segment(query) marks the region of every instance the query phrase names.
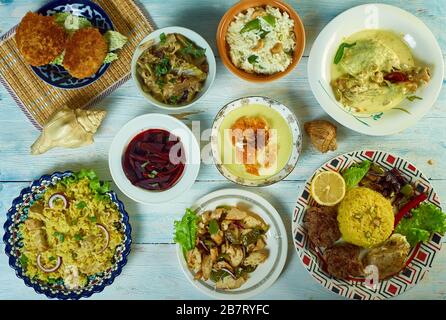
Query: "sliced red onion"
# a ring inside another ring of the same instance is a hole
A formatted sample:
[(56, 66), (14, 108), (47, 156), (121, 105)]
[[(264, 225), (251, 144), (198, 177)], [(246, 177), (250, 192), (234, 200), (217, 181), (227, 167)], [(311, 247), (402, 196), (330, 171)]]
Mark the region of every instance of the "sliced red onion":
[(48, 203), (50, 208), (54, 208), (55, 206), (54, 204), (56, 200), (62, 200), (64, 204), (63, 208), (67, 208), (68, 206), (68, 201), (64, 194), (60, 193), (54, 193), (49, 199)]
[(56, 265), (54, 267), (50, 268), (46, 268), (42, 265), (41, 260), (41, 255), (40, 253), (37, 257), (37, 264), (40, 269), (44, 272), (46, 273), (50, 273), (54, 272), (58, 270), (62, 263), (62, 259), (61, 257), (57, 257)]
[(220, 269), (228, 273), (232, 278), (236, 279), (236, 277), (234, 273), (230, 270), (228, 268), (224, 268), (224, 267)]
[(199, 243), (205, 251), (209, 253), (210, 251), (208, 247), (206, 245), (202, 240), (199, 240)]
[(104, 252), (107, 248), (109, 244), (110, 240), (110, 236), (108, 230), (101, 224), (97, 224), (96, 226), (100, 229), (101, 229), (104, 234), (106, 239), (106, 243), (102, 249), (98, 252), (100, 253)]

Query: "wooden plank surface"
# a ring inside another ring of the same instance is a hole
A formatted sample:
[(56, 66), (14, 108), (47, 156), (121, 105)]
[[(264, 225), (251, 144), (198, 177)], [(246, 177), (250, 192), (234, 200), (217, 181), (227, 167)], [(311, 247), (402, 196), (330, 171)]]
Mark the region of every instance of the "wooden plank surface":
[[(0, 210), (0, 226), (4, 223), (5, 214), (12, 201), (29, 182), (45, 173), (62, 170), (90, 167), (98, 171), (102, 179), (110, 179), (107, 163), (108, 151), (112, 138), (123, 124), (138, 115), (160, 111), (147, 103), (138, 93), (133, 83), (129, 81), (110, 96), (100, 102), (97, 107), (107, 109), (108, 115), (96, 136), (95, 145), (73, 150), (54, 150), (39, 157), (29, 156), (29, 147), (39, 134), (27, 120), (4, 89), (0, 88)], [(195, 199), (214, 190), (227, 187), (236, 187), (221, 176), (212, 163), (202, 165), (198, 180), (190, 192), (167, 204), (148, 206), (136, 204), (120, 194), (131, 217), (134, 243), (128, 264), (113, 285), (100, 294), (94, 295), (96, 299), (122, 299), (126, 298), (145, 299), (204, 299), (204, 295), (194, 289), (183, 275), (176, 258), (175, 247), (172, 243), (172, 224)], [(322, 156), (312, 148), (305, 136), (303, 153), (295, 170), (285, 181), (269, 187), (254, 189), (271, 202), (279, 211), (291, 237), (291, 216), (295, 201), (300, 193), (306, 179), (324, 162), (341, 153), (365, 148), (385, 150), (404, 157), (412, 162), (430, 177), (445, 206), (446, 188), (446, 176), (444, 162), (446, 158), (446, 137), (445, 118), (446, 90), (444, 86), (440, 97), (429, 113), (413, 127), (401, 133), (388, 137), (377, 138), (361, 135), (338, 125), (338, 151)], [(306, 121), (318, 118), (329, 119), (315, 100), (307, 81), (307, 64), (309, 51), (316, 36), (329, 21), (344, 10), (368, 1), (348, 0), (339, 1), (323, 0), (289, 1), (302, 17), (306, 28), (308, 41), (305, 55), (295, 72), (281, 80), (270, 84), (251, 84), (238, 79), (228, 72), (217, 57), (217, 77), (213, 87), (205, 99), (190, 110), (202, 112), (184, 122), (200, 121), (202, 131), (209, 128), (217, 112), (225, 103), (242, 96), (265, 94), (284, 103), (293, 109), (302, 124)], [(175, 25), (191, 28), (204, 36), (215, 50), (215, 32), (220, 18), (235, 1), (207, 0), (140, 0), (159, 27)], [(262, 299), (340, 299), (316, 283), (302, 266), (289, 238), (289, 254), (285, 269), (278, 281), (268, 290), (256, 298)], [(436, 36), (444, 53), (446, 53), (446, 35), (443, 31), (446, 21), (446, 4), (444, 0), (409, 1), (393, 0), (383, 2), (399, 6), (411, 12), (423, 20)], [(443, 266), (446, 262), (444, 249), (434, 264), (433, 270), (418, 286), (398, 298), (405, 299), (446, 299), (446, 273)], [(0, 299), (26, 298), (31, 299), (44, 299), (17, 279), (7, 263), (3, 245), (0, 245)], [(0, 0), (0, 32), (5, 32), (19, 21), (28, 10), (35, 10), (46, 1)], [(203, 136), (202, 146), (209, 142)], [(428, 160), (434, 160), (434, 165), (428, 164)]]

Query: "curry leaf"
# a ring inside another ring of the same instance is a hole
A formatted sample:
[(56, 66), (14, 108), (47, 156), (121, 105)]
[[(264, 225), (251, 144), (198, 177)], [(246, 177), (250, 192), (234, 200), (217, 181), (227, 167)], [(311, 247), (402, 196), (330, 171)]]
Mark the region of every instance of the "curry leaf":
[(248, 57), (248, 62), (252, 64), (253, 64), (258, 62), (258, 58), (260, 58), (256, 55), (252, 55)]

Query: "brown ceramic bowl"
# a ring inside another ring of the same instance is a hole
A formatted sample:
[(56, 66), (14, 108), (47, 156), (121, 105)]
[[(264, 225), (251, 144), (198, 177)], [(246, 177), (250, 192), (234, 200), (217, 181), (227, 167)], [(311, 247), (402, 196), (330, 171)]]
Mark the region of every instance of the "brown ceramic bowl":
[[(234, 74), (245, 80), (253, 82), (269, 82), (280, 78), (291, 72), (298, 64), (303, 54), (305, 47), (305, 32), (303, 24), (300, 18), (296, 12), (292, 7), (281, 0), (240, 0), (237, 4), (227, 11), (220, 21), (217, 32), (217, 43), (219, 54), (224, 65)], [(229, 45), (227, 44), (226, 37), (227, 31), (230, 24), (236, 15), (252, 7), (263, 7), (267, 5), (280, 9), (283, 12), (287, 12), (290, 18), (294, 20), (294, 31), (296, 38), (296, 47), (293, 54), (293, 60), (286, 70), (269, 75), (265, 75), (253, 73), (249, 73), (235, 66), (232, 61), (229, 54)]]

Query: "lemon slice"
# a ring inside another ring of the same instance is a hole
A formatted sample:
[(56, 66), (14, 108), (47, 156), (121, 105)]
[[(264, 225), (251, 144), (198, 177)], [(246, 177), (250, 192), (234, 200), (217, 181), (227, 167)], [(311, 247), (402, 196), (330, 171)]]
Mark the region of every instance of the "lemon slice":
[(325, 171), (316, 175), (311, 182), (310, 191), (313, 198), (318, 204), (325, 206), (333, 206), (337, 204), (345, 197), (346, 187), (344, 179), (339, 173), (332, 171)]

